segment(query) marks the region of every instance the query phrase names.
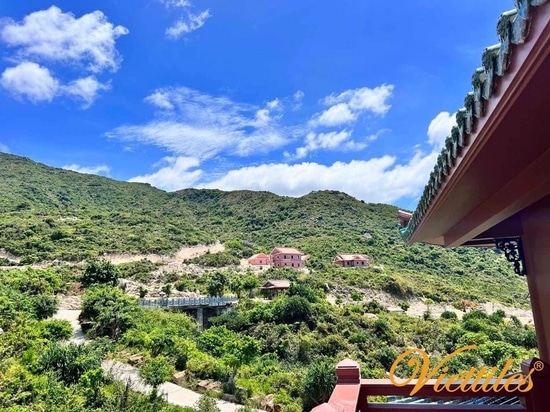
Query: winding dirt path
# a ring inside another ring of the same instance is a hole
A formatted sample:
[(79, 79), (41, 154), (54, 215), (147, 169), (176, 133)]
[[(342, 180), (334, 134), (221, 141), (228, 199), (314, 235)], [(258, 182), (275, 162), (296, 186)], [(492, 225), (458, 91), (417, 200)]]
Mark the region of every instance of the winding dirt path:
[(211, 245), (200, 245), (182, 248), (172, 255), (144, 254), (109, 254), (101, 256), (112, 263), (117, 264), (126, 263), (139, 261), (145, 259), (155, 263), (159, 262), (166, 264), (181, 262), (186, 259), (190, 259), (204, 254), (208, 252), (213, 253), (217, 253), (225, 250), (224, 244), (218, 243)]

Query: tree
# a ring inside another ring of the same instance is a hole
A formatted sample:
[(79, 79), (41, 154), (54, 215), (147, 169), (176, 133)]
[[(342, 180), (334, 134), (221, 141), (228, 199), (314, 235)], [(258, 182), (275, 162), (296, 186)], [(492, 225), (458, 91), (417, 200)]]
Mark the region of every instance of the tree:
[(159, 356), (160, 357), (153, 358), (147, 361), (140, 371), (140, 374), (145, 383), (153, 387), (153, 391), (151, 393), (151, 399), (156, 401), (158, 394), (158, 386), (170, 379), (171, 376), (174, 372), (174, 368), (165, 357)]
[(228, 282), (227, 276), (221, 272), (217, 271), (208, 277), (207, 282), (207, 292), (209, 296), (218, 297), (223, 296), (225, 287)]
[(233, 332), (231, 339), (225, 341), (223, 348), (225, 354), (222, 359), (227, 366), (231, 368), (230, 376), (227, 385), (228, 393), (235, 393), (235, 377), (238, 370), (242, 365), (250, 363), (259, 353), (260, 345), (257, 340), (249, 336), (237, 334)]
[(120, 335), (134, 325), (141, 309), (139, 305), (135, 299), (125, 294), (118, 289), (106, 286), (90, 289), (84, 296), (80, 318), (92, 321), (94, 323), (93, 330), (99, 336), (108, 336), (114, 340), (118, 339)]
[(197, 412), (221, 412), (217, 405), (215, 400), (211, 397), (206, 395), (204, 395), (195, 403), (194, 410)]
[(310, 410), (318, 405), (328, 401), (336, 384), (336, 377), (335, 368), (333, 364), (324, 361), (312, 363), (307, 370), (304, 379), (301, 397), (303, 402), (304, 410)]
[(89, 261), (88, 261), (82, 277), (82, 284), (86, 287), (99, 284), (106, 284), (116, 286), (118, 282), (119, 274), (117, 267), (107, 260), (100, 260), (94, 259)]

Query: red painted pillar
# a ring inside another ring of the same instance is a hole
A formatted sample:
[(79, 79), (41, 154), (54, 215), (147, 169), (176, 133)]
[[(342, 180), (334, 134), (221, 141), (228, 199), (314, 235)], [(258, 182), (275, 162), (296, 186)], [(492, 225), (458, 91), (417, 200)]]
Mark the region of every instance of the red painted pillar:
[(531, 376), (530, 374), (533, 386), (532, 389), (527, 392), (525, 398), (525, 405), (528, 412), (548, 412), (550, 409), (550, 364), (546, 363), (539, 359), (535, 358), (522, 362), (521, 366), (522, 374), (527, 375), (532, 369)]
[(312, 409), (312, 412), (356, 412), (358, 409), (359, 394), (361, 386), (361, 382), (360, 367), (358, 363), (350, 359), (345, 359), (338, 364), (336, 368), (337, 383), (328, 403), (322, 404)]
[(550, 196), (549, 196), (521, 212), (521, 221), (523, 229), (522, 241), (526, 267), (527, 279), (538, 344), (539, 356), (543, 361), (550, 363), (550, 217)]

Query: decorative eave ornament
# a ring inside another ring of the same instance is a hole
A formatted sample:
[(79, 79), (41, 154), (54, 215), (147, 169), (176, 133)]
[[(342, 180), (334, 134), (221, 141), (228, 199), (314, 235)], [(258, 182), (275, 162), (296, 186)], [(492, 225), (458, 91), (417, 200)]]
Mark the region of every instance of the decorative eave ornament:
[(523, 249), (521, 239), (520, 237), (516, 237), (512, 238), (503, 238), (495, 239), (495, 247), (504, 252), (506, 258), (509, 262), (513, 263), (514, 268), (514, 272), (519, 275), (524, 276), (527, 274), (525, 264)]

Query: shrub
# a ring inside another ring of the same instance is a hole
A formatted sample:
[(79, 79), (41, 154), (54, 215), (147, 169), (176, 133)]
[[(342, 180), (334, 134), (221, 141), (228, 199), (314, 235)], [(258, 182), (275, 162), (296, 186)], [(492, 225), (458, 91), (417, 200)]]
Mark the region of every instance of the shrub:
[(441, 319), (452, 320), (458, 320), (458, 317), (456, 313), (452, 311), (443, 311), (445, 312), (441, 313)]
[(87, 287), (92, 285), (101, 284), (106, 284), (116, 286), (118, 282), (119, 274), (117, 267), (108, 261), (104, 260), (97, 260), (95, 259), (88, 262), (84, 271), (82, 278), (82, 284)]
[(73, 336), (73, 331), (71, 325), (68, 321), (64, 320), (60, 320), (54, 319), (55, 320), (50, 320), (44, 323), (44, 327), (45, 333), (47, 338), (54, 341), (67, 340)]
[(363, 299), (363, 294), (354, 290), (352, 290), (351, 293), (351, 299), (354, 301), (362, 301)]
[(380, 303), (376, 300), (373, 299), (365, 304), (364, 306), (364, 310), (368, 313), (376, 314), (388, 312), (388, 310)]

